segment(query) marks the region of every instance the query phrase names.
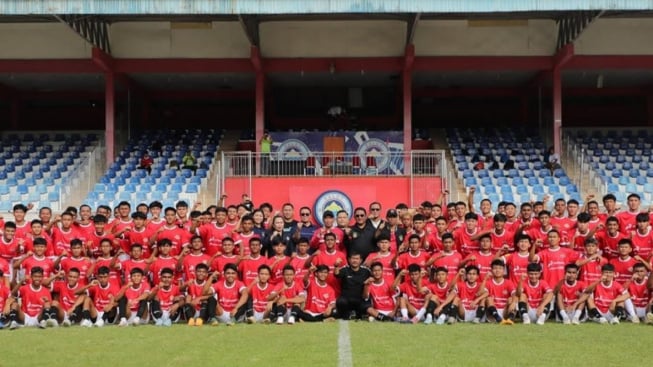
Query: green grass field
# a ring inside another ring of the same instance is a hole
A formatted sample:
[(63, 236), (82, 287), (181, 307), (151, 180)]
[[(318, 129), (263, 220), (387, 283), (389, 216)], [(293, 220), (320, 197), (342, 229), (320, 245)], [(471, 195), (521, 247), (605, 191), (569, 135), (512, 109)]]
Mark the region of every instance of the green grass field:
[[(339, 322), (332, 323), (285, 325), (240, 325), (196, 328), (181, 325), (170, 328), (147, 326), (125, 328), (107, 327), (100, 329), (64, 328), (41, 330), (31, 328), (12, 331), (0, 330), (0, 366), (66, 366), (187, 366), (191, 365), (248, 366), (339, 366), (338, 340), (341, 326)], [(588, 324), (575, 327), (556, 324), (503, 326), (458, 324), (453, 326), (407, 325), (391, 323), (348, 322), (353, 366), (569, 366), (641, 366), (650, 365), (650, 345), (653, 326), (625, 324), (615, 326)]]

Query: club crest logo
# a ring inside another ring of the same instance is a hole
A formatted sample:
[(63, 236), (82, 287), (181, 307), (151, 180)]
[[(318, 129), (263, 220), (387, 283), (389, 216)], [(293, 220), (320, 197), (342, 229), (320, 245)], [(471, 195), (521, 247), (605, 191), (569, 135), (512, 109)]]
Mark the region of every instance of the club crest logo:
[(358, 154), (362, 162), (367, 162), (367, 158), (371, 157), (375, 158), (377, 167), (379, 171), (385, 170), (388, 166), (390, 162), (390, 152), (388, 147), (386, 143), (381, 140), (376, 138), (372, 138), (364, 142), (360, 145), (358, 150)]
[(322, 218), (322, 214), (326, 211), (331, 211), (335, 218), (338, 211), (345, 210), (348, 214), (350, 220), (353, 210), (353, 205), (351, 200), (347, 195), (340, 191), (331, 190), (333, 191), (327, 191), (321, 194), (315, 201), (314, 208), (315, 217), (320, 225), (324, 225)]
[(304, 160), (308, 157), (310, 150), (306, 144), (301, 141), (297, 139), (289, 139), (282, 142), (279, 146), (277, 150), (277, 155), (279, 160)]

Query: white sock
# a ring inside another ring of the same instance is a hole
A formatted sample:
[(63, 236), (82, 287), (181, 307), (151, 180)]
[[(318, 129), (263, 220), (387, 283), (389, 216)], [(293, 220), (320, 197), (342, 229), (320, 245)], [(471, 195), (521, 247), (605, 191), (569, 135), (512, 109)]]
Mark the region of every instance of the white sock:
[(634, 306), (631, 299), (627, 299), (624, 303), (625, 308), (630, 316), (633, 318), (637, 318), (637, 315), (635, 311)]
[(568, 321), (570, 319), (566, 311), (564, 310), (560, 310), (560, 316), (562, 317), (563, 321)]
[(400, 311), (403, 318), (408, 318), (408, 312), (407, 308), (401, 308)]
[(582, 313), (582, 311), (580, 310), (575, 310), (573, 318), (578, 320), (578, 318), (579, 320)]
[(541, 314), (538, 318), (537, 322), (540, 323), (545, 322), (545, 320), (547, 315), (543, 313), (544, 314)]
[(424, 308), (422, 308), (417, 312), (416, 316), (418, 320), (421, 320), (426, 312), (426, 309)]

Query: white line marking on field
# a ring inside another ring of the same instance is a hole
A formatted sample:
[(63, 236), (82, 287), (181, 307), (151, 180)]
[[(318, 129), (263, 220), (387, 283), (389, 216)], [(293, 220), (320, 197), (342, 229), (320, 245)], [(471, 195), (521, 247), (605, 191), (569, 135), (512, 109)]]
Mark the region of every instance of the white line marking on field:
[(338, 367), (353, 367), (351, 344), (348, 323), (347, 321), (341, 320), (340, 323), (340, 328), (338, 342), (338, 349), (339, 353), (338, 360)]

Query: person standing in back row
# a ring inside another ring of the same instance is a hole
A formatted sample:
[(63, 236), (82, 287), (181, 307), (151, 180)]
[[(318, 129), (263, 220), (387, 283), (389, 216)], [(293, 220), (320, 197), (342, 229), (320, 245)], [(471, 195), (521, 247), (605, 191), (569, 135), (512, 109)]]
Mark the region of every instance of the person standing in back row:
[(260, 175), (267, 175), (269, 172), (271, 148), (273, 140), (271, 136), (268, 131), (264, 131), (263, 136), (259, 142), (260, 146), (261, 160), (261, 166)]

